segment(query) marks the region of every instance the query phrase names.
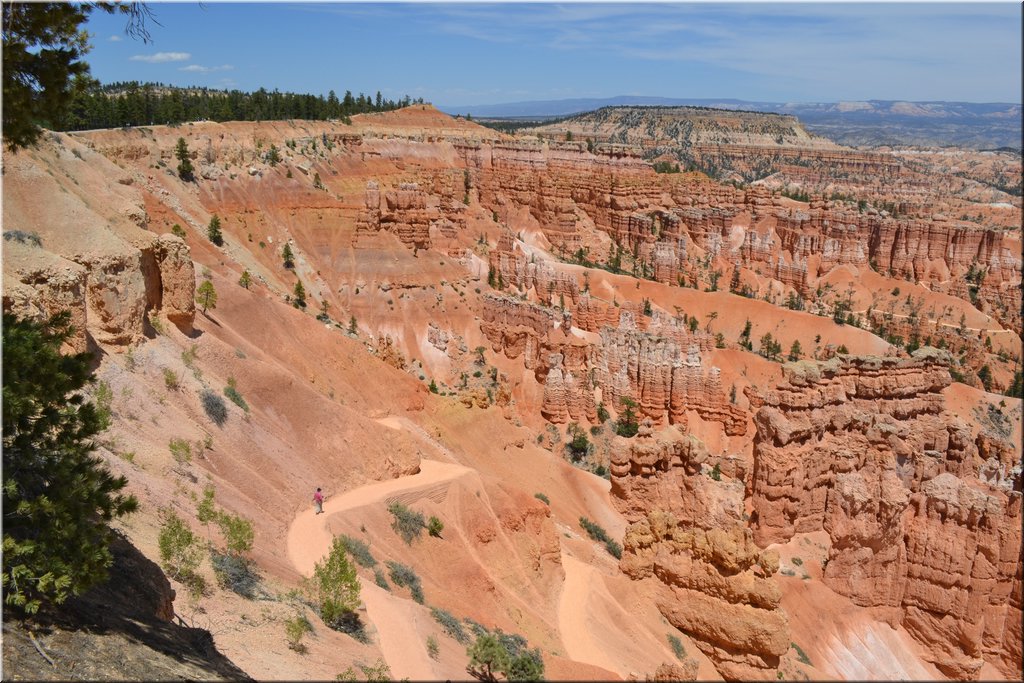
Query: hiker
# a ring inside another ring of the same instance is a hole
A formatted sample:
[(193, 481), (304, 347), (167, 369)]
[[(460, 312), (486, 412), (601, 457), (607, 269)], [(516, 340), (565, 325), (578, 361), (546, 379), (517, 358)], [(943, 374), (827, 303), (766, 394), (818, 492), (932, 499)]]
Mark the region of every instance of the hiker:
[(319, 514), (323, 512), (323, 501), (324, 499), (320, 488), (318, 487), (313, 497), (313, 501), (315, 506), (316, 513), (314, 514)]

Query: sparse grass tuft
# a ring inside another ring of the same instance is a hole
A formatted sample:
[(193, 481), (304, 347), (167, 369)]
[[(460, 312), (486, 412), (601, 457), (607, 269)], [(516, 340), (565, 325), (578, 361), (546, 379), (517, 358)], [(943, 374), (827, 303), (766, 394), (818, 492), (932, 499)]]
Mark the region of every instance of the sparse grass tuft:
[(450, 613), (442, 609), (432, 606), (431, 611), (432, 616), (442, 627), (446, 634), (453, 638), (457, 642), (464, 645), (469, 642), (469, 638), (464, 629), (461, 622)]
[(420, 579), (413, 569), (409, 567), (393, 561), (388, 561), (387, 565), (389, 568), (390, 577), (393, 582), (400, 587), (408, 587), (414, 600), (420, 604), (424, 604), (424, 598)]
[(546, 494), (540, 492), (534, 494), (535, 498), (543, 502), (550, 507), (550, 500)]
[(362, 540), (345, 535), (340, 536), (341, 543), (345, 549), (359, 565), (367, 568), (371, 568), (377, 565), (377, 561), (370, 552), (369, 545)]
[(584, 528), (591, 539), (604, 543), (607, 551), (617, 559), (621, 559), (622, 551), (621, 545), (613, 539), (610, 538), (605, 530), (597, 524), (584, 517), (580, 517), (579, 521), (581, 526)]
[(388, 507), (388, 511), (395, 517), (392, 526), (393, 530), (402, 537), (405, 542), (410, 545), (414, 539), (418, 538), (426, 526), (426, 522), (422, 513), (412, 510), (400, 502), (394, 502)]
[(795, 642), (791, 642), (791, 647), (796, 651), (798, 659), (801, 663), (808, 665), (812, 665), (811, 660), (807, 656), (805, 652)]
[(244, 399), (237, 389), (235, 377), (229, 375), (228, 384), (224, 389), (224, 394), (234, 403), (241, 408), (247, 413), (249, 412), (249, 407)]
[(227, 412), (226, 405), (221, 397), (208, 389), (204, 389), (201, 395), (201, 400), (204, 409), (209, 418), (218, 426), (223, 426), (227, 418)]
[(163, 374), (166, 388), (170, 390), (177, 390), (180, 386), (180, 382), (176, 373), (169, 368), (163, 368)]
[(430, 516), (427, 527), (429, 535), (437, 538), (441, 538), (441, 533), (445, 527), (443, 523), (437, 516)]
[(192, 456), (191, 446), (186, 439), (172, 438), (169, 443), (169, 448), (174, 459), (178, 464), (191, 462)]
[(667, 636), (668, 641), (676, 657), (681, 661), (687, 658), (687, 653), (682, 643), (678, 637), (670, 633)]

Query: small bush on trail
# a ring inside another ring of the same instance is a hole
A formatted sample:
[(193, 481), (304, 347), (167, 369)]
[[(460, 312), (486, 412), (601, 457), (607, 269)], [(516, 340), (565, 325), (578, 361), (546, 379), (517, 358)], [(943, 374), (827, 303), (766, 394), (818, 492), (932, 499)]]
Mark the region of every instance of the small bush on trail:
[(409, 567), (393, 561), (388, 561), (387, 564), (391, 580), (400, 587), (408, 587), (414, 600), (420, 604), (424, 604), (424, 598), (420, 579), (413, 569)]
[(259, 575), (250, 560), (238, 555), (234, 555), (213, 550), (211, 554), (211, 561), (218, 585), (248, 599), (255, 599), (259, 591)]
[(426, 524), (422, 513), (412, 510), (400, 502), (394, 502), (388, 507), (388, 511), (395, 517), (392, 526), (393, 530), (402, 537), (402, 538), (409, 546), (414, 539), (419, 537)]
[(376, 585), (385, 590), (390, 592), (391, 588), (381, 568), (374, 568), (374, 577)]
[(312, 625), (306, 617), (301, 614), (297, 614), (294, 618), (286, 621), (285, 624), (286, 635), (288, 640), (288, 647), (300, 654), (304, 654), (308, 651), (306, 647), (301, 641), (305, 635), (313, 630)]
[(230, 377), (228, 386), (224, 388), (224, 394), (235, 404), (241, 408), (247, 413), (249, 412), (249, 407), (244, 399), (234, 384), (234, 378)]
[(445, 527), (443, 523), (437, 516), (431, 516), (428, 523), (427, 527), (429, 535), (433, 537), (441, 538), (441, 533)]
[(377, 561), (370, 552), (369, 545), (362, 540), (345, 535), (339, 537), (344, 548), (361, 567), (371, 568), (377, 565)]
[(432, 635), (427, 637), (426, 643), (428, 654), (432, 659), (436, 661), (439, 656), (439, 646), (436, 638)]
[(222, 398), (209, 389), (204, 389), (201, 395), (201, 400), (205, 411), (209, 418), (218, 426), (223, 426), (227, 418), (227, 412), (226, 405)]
[(679, 660), (684, 660), (687, 656), (684, 646), (678, 637), (670, 633), (671, 634), (667, 634), (667, 638), (674, 653)]
[(616, 541), (608, 536), (606, 531), (597, 524), (584, 517), (580, 517), (579, 521), (581, 526), (584, 528), (591, 539), (604, 543), (606, 549), (611, 555), (617, 559), (621, 559), (622, 551), (621, 545)]
[(307, 585), (309, 593), (325, 624), (332, 629), (347, 633), (358, 640), (366, 639), (358, 614), (355, 611), (360, 603), (360, 586), (354, 565), (347, 560), (345, 548), (340, 539), (335, 537), (328, 555), (315, 564), (312, 578)]
[(432, 607), (431, 612), (432, 616), (442, 627), (445, 633), (461, 644), (467, 644), (470, 640), (462, 626), (462, 623), (450, 613), (440, 608)]

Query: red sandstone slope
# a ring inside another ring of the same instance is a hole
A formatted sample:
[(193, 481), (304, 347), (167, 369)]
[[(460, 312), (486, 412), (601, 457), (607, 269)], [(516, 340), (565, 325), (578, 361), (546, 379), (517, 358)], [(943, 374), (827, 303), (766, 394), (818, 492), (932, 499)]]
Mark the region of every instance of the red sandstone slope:
[[(146, 505), (129, 532), (144, 551), (154, 553), (158, 507), (169, 505), (194, 521), (194, 496), (210, 481), (222, 506), (255, 520), (257, 560), (273, 590), (286, 594), (337, 532), (366, 538), (378, 560), (398, 560), (421, 573), (427, 605), (525, 636), (543, 650), (550, 677), (642, 676), (675, 659), (667, 634), (685, 643), (687, 676), (882, 675), (887, 671), (977, 674), (983, 661), (1006, 672), (1019, 658), (1019, 631), (1001, 627), (1019, 607), (1019, 555), (1014, 565), (1012, 540), (966, 531), (1001, 558), (994, 576), (930, 566), (943, 579), (916, 581), (914, 563), (886, 583), (925, 592), (939, 603), (901, 598), (877, 613), (852, 589), (849, 556), (865, 552), (860, 518), (820, 517), (850, 472), (823, 455), (829, 448), (806, 447), (817, 477), (765, 473), (780, 433), (847, 443), (878, 472), (902, 471), (899, 458), (934, 452), (944, 465), (916, 473), (905, 485), (925, 502), (976, 491), (1019, 511), (1019, 470), (1012, 470), (1020, 404), (953, 384), (943, 364), (930, 360), (926, 397), (903, 401), (899, 382), (874, 388), (878, 409), (858, 395), (859, 367), (917, 368), (896, 345), (866, 330), (831, 320), (836, 301), (864, 320), (877, 313), (888, 335), (932, 337), (961, 353), (964, 372), (988, 363), (1004, 385), (1020, 351), (1019, 325), (999, 323), (999, 302), (1019, 291), (1020, 260), (1011, 250), (1015, 237), (936, 219), (902, 223), (878, 214), (855, 217), (826, 202), (799, 205), (754, 187), (744, 192), (695, 175), (657, 176), (627, 147), (512, 140), (421, 106), (338, 124), (302, 122), (208, 124), (58, 136), (6, 163), (4, 227), (38, 232), (42, 246), (5, 241), (5, 307), (34, 313), (72, 307), (85, 333), (79, 341), (103, 351), (100, 376), (114, 388), (117, 420), (104, 449)], [(466, 654), (403, 589), (388, 595), (361, 569), (371, 645), (318, 627), (307, 658), (286, 649), (281, 629), (297, 606), (279, 598), (254, 622), (250, 604), (223, 590), (180, 608), (224, 625), (217, 642), (254, 677), (331, 677), (353, 662), (386, 659), (395, 675), (424, 678), (462, 676)], [(820, 650), (807, 670), (787, 633), (809, 633), (799, 600), (764, 531), (780, 505), (798, 532), (837, 529), (820, 550), (829, 560), (818, 596), (837, 596), (836, 639), (880, 629), (879, 616), (900, 627), (884, 657), (860, 658), (845, 645)], [(386, 503), (397, 498), (445, 521), (444, 537), (404, 545), (391, 529)], [(829, 359), (840, 349), (876, 357), (797, 365), (801, 377), (832, 376), (827, 407), (807, 385), (773, 390), (795, 341), (804, 358)], [(232, 406), (223, 428), (208, 422), (199, 402), (204, 387), (220, 393), (232, 378), (251, 410)], [(619, 414), (625, 396), (650, 423), (631, 441), (614, 435), (599, 413)], [(185, 185), (167, 168), (179, 135), (195, 153), (200, 179)], [(906, 507), (892, 534), (909, 542), (933, 532), (930, 514)], [(579, 517), (593, 519), (626, 547), (621, 564), (582, 532)], [(192, 307), (192, 288), (206, 277), (217, 287), (219, 304), (205, 315)], [(573, 468), (563, 456), (576, 427), (594, 446)], [(328, 516), (310, 517), (307, 499), (316, 484), (329, 492)], [(174, 437), (196, 444), (191, 464), (173, 462), (167, 444)], [(212, 214), (221, 217), (226, 244), (216, 248), (204, 235)], [(289, 305), (298, 279), (308, 293), (305, 313)], [(977, 284), (963, 279), (976, 258), (990, 266)], [(942, 448), (926, 448), (920, 434), (950, 433)], [(974, 596), (950, 607), (950, 580)], [(428, 634), (443, 643), (438, 661), (426, 655)], [(961, 540), (965, 532), (942, 521), (936, 532)], [(275, 167), (262, 160), (271, 143), (284, 155)], [(284, 243), (295, 253), (293, 268), (282, 263)], [(255, 280), (247, 290), (236, 283), (245, 269)], [(587, 472), (611, 470), (612, 484)], [(885, 502), (868, 487), (867, 505)], [(1004, 613), (991, 606), (1013, 594)], [(770, 421), (781, 405), (793, 415)], [(186, 240), (168, 234), (177, 223)]]

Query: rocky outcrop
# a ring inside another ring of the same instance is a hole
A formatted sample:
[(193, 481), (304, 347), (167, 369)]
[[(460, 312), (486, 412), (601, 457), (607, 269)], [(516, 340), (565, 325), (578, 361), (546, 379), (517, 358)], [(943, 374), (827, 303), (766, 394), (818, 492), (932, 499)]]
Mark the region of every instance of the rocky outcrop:
[[(688, 657), (678, 664), (672, 663), (661, 663), (652, 674), (647, 674), (644, 680), (649, 681), (692, 681), (697, 680), (699, 666), (697, 660)], [(632, 675), (626, 680), (640, 680), (638, 676)]]
[(704, 332), (690, 332), (680, 319), (656, 313), (651, 317), (639, 316), (650, 332), (640, 332), (631, 307), (609, 308), (600, 313), (590, 297), (582, 293), (580, 301), (588, 326), (606, 321), (608, 309), (618, 313), (618, 325), (600, 328), (600, 344), (593, 344), (571, 333), (572, 315), (515, 298), (485, 295), (480, 328), (494, 349), (512, 359), (522, 356), (524, 365), (545, 386), (541, 413), (548, 421), (559, 424), (584, 417), (594, 423), (596, 416), (595, 388), (601, 387), (603, 404), (617, 410), (623, 397), (636, 400), (642, 414), (657, 422), (684, 423), (688, 409), (696, 411), (704, 418), (722, 423), (728, 436), (747, 433), (747, 413), (725, 399), (718, 368), (703, 369), (701, 351), (713, 348), (713, 338)]
[(33, 244), (24, 244), (14, 240), (5, 240), (3, 264), (4, 268), (3, 311), (41, 322), (62, 311), (69, 311), (74, 333), (67, 345), (76, 353), (87, 351), (86, 273), (86, 269), (80, 265), (51, 253)]
[(580, 296), (579, 286), (575, 278), (569, 273), (562, 272), (546, 261), (528, 257), (509, 235), (503, 235), (489, 255), (490, 280), (500, 289), (507, 287), (515, 287), (525, 291), (532, 290), (537, 297), (545, 301), (576, 304)]
[(155, 239), (150, 249), (142, 249), (144, 273), (151, 257), (155, 261), (157, 274), (159, 278), (158, 284), (147, 286), (149, 308), (157, 310), (186, 334), (191, 333), (195, 312), (195, 274), (189, 248), (181, 239), (173, 235), (161, 235)]
[(689, 636), (727, 679), (767, 678), (790, 645), (787, 617), (779, 607), (782, 594), (770, 578), (778, 569), (777, 553), (759, 549), (742, 520), (743, 484), (715, 481), (704, 472), (709, 457), (701, 442), (668, 429), (656, 439), (647, 424), (629, 447), (613, 451), (611, 466), (613, 501), (630, 523), (623, 542), (624, 553), (619, 567), (635, 580), (655, 576), (661, 585), (655, 602), (666, 619)]
[(541, 414), (548, 421), (557, 424), (561, 424), (571, 421), (587, 420), (592, 423), (597, 423), (597, 412), (593, 387), (588, 380), (585, 372), (578, 369), (574, 372), (563, 367), (563, 353), (551, 353), (547, 364), (549, 368), (545, 379)]
[(945, 410), (941, 390), (949, 384), (948, 354), (925, 347), (908, 359), (840, 356), (824, 363), (803, 362), (784, 366), (785, 382), (767, 394), (756, 416), (751, 523), (759, 545), (787, 541), (794, 533), (826, 530), (832, 542), (824, 579), (829, 586), (860, 605), (878, 608), (928, 647), (928, 658), (946, 674), (956, 678), (977, 678), (984, 660), (1020, 667), (1020, 609), (1010, 596), (1021, 567), (1021, 496), (1019, 479), (1008, 478), (1004, 457), (984, 436), (973, 438), (967, 425)]
[(77, 351), (87, 350), (87, 334), (100, 344), (127, 345), (136, 342), (144, 333), (144, 318), (148, 311), (163, 315), (186, 333), (191, 333), (194, 316), (194, 271), (188, 247), (176, 236), (162, 235), (137, 249), (122, 242), (112, 251), (60, 254), (51, 253), (45, 247), (9, 242), (5, 245), (4, 271), (9, 283), (4, 290), (4, 309), (39, 320), (64, 310), (71, 311), (71, 322), (76, 331), (70, 345)]
[(863, 470), (871, 459), (900, 458), (900, 465), (909, 473), (925, 466), (924, 451), (944, 452), (959, 441), (964, 425), (957, 420), (943, 420), (941, 389), (948, 385), (947, 354), (928, 349), (919, 351), (914, 359), (840, 356), (825, 363), (806, 361), (784, 365), (783, 371), (787, 381), (764, 396), (765, 405), (755, 415), (754, 511), (753, 527), (759, 544), (784, 542), (795, 533), (821, 529), (827, 492), (836, 474)]
[(397, 188), (382, 192), (377, 181), (370, 181), (366, 184), (362, 211), (357, 215), (354, 239), (357, 243), (359, 235), (381, 231), (392, 233), (408, 248), (423, 249), (433, 246), (435, 236), (449, 239), (465, 226), (465, 221), (461, 214), (461, 207), (445, 211), (439, 196), (422, 188), (419, 183), (411, 182), (400, 183)]
[(3, 208), (5, 231), (4, 273), (5, 277), (4, 308), (38, 318), (69, 309), (77, 333), (71, 344), (77, 350), (85, 350), (91, 341), (102, 345), (125, 346), (139, 341), (146, 332), (145, 319), (148, 313), (163, 314), (185, 332), (191, 332), (194, 313), (194, 274), (189, 249), (178, 237), (150, 233), (146, 199), (149, 189), (137, 187), (132, 175), (70, 136), (47, 134), (36, 148), (5, 157), (6, 171)]
[(375, 352), (379, 359), (397, 369), (402, 370), (406, 369), (406, 359), (390, 335), (383, 335), (378, 337)]
[(627, 311), (622, 311), (619, 326), (601, 328), (601, 343), (595, 356), (595, 382), (603, 388), (603, 402), (616, 408), (623, 397), (635, 400), (641, 413), (659, 424), (666, 420), (673, 424), (685, 421), (686, 410), (695, 410), (705, 419), (722, 422), (728, 435), (743, 435), (747, 428), (747, 414), (726, 400), (721, 386), (719, 369), (714, 367), (704, 370), (700, 351), (713, 348), (713, 339), (706, 333), (689, 331), (680, 319), (659, 315), (649, 323), (649, 332), (642, 332), (637, 329), (633, 316)]
[(435, 348), (443, 353), (447, 352), (449, 341), (449, 335), (447, 331), (443, 330), (433, 323), (429, 323), (427, 329), (427, 341)]
[(542, 357), (541, 350), (550, 330), (554, 327), (555, 318), (552, 311), (515, 298), (493, 295), (484, 295), (480, 328), (495, 352), (502, 352), (506, 357), (514, 359), (522, 356), (525, 369), (546, 371), (547, 358)]
[[(474, 180), (482, 204), (497, 211), (506, 206), (527, 206), (550, 242), (566, 256), (583, 247), (591, 261), (611, 260), (616, 244), (635, 256), (639, 269), (657, 281), (674, 284), (681, 280), (694, 284), (708, 281), (693, 260), (696, 255), (726, 256), (807, 296), (817, 279), (839, 265), (850, 264), (921, 282), (939, 292), (969, 298), (964, 277), (972, 267), (985, 270), (973, 300), (1007, 326), (1020, 333), (1020, 244), (1018, 234), (951, 219), (937, 213), (899, 219), (879, 210), (851, 211), (846, 204), (816, 198), (805, 208), (785, 208), (766, 186), (752, 186), (745, 191), (717, 185), (686, 174), (655, 174), (642, 164), (623, 164), (605, 169), (597, 155), (568, 150), (579, 143), (564, 143), (565, 162), (552, 160), (554, 141), (496, 143)], [(886, 155), (848, 150), (797, 132), (786, 123), (778, 134), (793, 136), (794, 147), (738, 146), (733, 150), (719, 142), (705, 150), (698, 144), (690, 151), (711, 165), (728, 158), (730, 164), (753, 151), (779, 166), (791, 159), (830, 169), (877, 176), (902, 177), (901, 163)], [(522, 286), (523, 259), (503, 261), (492, 256), (492, 265), (503, 280)], [(611, 247), (588, 236), (585, 226), (592, 225), (612, 239)], [(736, 226), (742, 229), (740, 244), (734, 243)], [(725, 136), (740, 134), (747, 122)], [(678, 115), (670, 112), (654, 118)]]

